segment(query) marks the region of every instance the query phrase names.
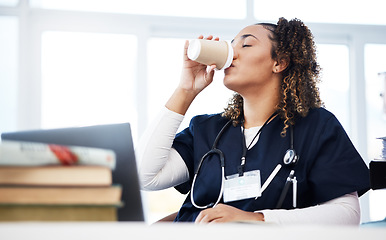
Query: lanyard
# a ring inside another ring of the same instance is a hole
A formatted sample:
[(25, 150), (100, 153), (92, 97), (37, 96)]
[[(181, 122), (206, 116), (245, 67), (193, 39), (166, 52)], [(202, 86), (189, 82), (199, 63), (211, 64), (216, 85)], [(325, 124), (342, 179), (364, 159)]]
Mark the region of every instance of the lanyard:
[(242, 121), (243, 133), (242, 131), (243, 139), (242, 141), (243, 149), (241, 160), (241, 163), (238, 169), (239, 176), (243, 176), (244, 172), (244, 168), (246, 160), (246, 155), (248, 150), (254, 141), (261, 132), (263, 128), (267, 125), (270, 120), (275, 117), (277, 113), (275, 111), (265, 122), (254, 137), (248, 147), (246, 146), (245, 133), (244, 122), (244, 118)]

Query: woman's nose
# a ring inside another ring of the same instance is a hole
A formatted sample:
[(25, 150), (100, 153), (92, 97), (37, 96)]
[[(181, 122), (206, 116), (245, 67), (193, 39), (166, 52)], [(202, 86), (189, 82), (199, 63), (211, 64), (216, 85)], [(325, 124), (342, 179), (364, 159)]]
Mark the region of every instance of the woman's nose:
[(236, 47), (232, 46), (233, 50), (233, 60), (235, 60), (238, 56), (238, 52)]

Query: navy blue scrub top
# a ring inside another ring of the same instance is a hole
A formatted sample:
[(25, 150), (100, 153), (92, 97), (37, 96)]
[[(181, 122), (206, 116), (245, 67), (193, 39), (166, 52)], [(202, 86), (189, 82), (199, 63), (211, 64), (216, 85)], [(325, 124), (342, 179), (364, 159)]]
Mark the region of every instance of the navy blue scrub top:
[[(289, 128), (284, 139), (280, 134), (284, 126), (283, 120), (276, 116), (270, 123), (265, 126), (260, 135), (257, 144), (248, 151), (246, 157), (245, 172), (253, 170), (260, 170), (262, 185), (279, 162), (283, 166), (276, 176), (259, 198), (253, 198), (226, 203), (244, 211), (254, 211), (275, 208), (290, 171), (294, 168), (297, 181), (297, 207), (301, 208), (313, 206), (356, 191), (361, 195), (369, 189), (370, 185), (368, 168), (350, 140), (340, 123), (333, 114), (322, 108), (312, 109), (306, 117), (298, 119), (294, 127), (294, 149), (300, 158), (296, 166), (292, 167), (283, 164), (283, 158), (286, 152), (290, 147), (290, 133)], [(197, 116), (192, 119), (189, 127), (178, 133), (172, 146), (179, 152), (185, 162), (189, 172), (190, 181), (175, 187), (182, 193), (188, 193), (190, 189), (195, 170), (202, 156), (210, 150), (218, 133), (228, 120), (224, 118), (219, 114)], [(220, 162), (217, 156), (212, 156), (203, 162), (194, 187), (194, 199), (197, 205), (204, 206), (217, 200), (221, 184), (221, 171)], [(217, 148), (225, 154), (225, 176), (237, 174), (242, 154), (242, 133), (240, 125), (236, 126), (230, 125), (219, 140)], [(189, 193), (179, 212), (175, 221), (194, 221), (201, 210), (194, 207), (191, 202)], [(292, 209), (292, 189), (290, 187), (281, 209)]]

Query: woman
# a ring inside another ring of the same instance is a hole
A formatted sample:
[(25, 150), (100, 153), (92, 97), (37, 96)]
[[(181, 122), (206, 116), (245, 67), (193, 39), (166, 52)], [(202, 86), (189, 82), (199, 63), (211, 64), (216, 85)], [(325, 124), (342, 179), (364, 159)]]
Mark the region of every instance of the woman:
[[(368, 169), (335, 116), (323, 108), (317, 86), (319, 71), (319, 66), (316, 61), (315, 47), (311, 31), (298, 19), (288, 21), (282, 17), (277, 24), (260, 24), (247, 26), (233, 39), (234, 58), (231, 66), (225, 70), (224, 85), (236, 93), (222, 114), (205, 115), (193, 117), (189, 127), (176, 135), (177, 130), (186, 112), (196, 96), (212, 82), (215, 66), (206, 66), (187, 59), (188, 42), (186, 41), (183, 68), (180, 83), (168, 101), (157, 122), (153, 124), (140, 143), (136, 153), (142, 162), (140, 172), (142, 187), (148, 190), (157, 190), (175, 186), (180, 192), (189, 194), (174, 221), (193, 221), (199, 223), (239, 221), (262, 221), (278, 223), (299, 223), (360, 224), (360, 211), (358, 197), (369, 189)], [(224, 154), (224, 178), (221, 171), (220, 160), (217, 154), (211, 154), (200, 163), (201, 157), (211, 149), (219, 132), (222, 132), (215, 147)], [(288, 158), (287, 149), (296, 150), (296, 158)], [(211, 35), (207, 40), (214, 40)], [(195, 178), (195, 171), (199, 170)]]

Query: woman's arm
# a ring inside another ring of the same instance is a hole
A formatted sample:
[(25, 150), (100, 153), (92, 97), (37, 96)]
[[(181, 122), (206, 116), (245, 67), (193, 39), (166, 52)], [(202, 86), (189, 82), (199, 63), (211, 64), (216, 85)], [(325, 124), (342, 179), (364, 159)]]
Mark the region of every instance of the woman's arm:
[(316, 206), (301, 209), (287, 210), (264, 210), (259, 212), (263, 213), (265, 221), (268, 222), (280, 224), (328, 224), (351, 225), (358, 225), (360, 222), (360, 208), (358, 196), (356, 192), (331, 200)]
[[(180, 82), (176, 89), (165, 105), (168, 110), (164, 109), (161, 114), (150, 128), (148, 128), (137, 147), (136, 153), (141, 165), (139, 173), (141, 185), (143, 189), (152, 190), (157, 190), (166, 188), (177, 185), (184, 182), (189, 179), (187, 167), (177, 151), (171, 148), (173, 141), (184, 115), (197, 95), (213, 81), (214, 71), (216, 65), (208, 66), (192, 61), (187, 56), (187, 52), (189, 43), (187, 40), (184, 45), (183, 65)], [(214, 36), (209, 36), (205, 39), (212, 40)], [(203, 39), (202, 34), (198, 39)], [(218, 41), (218, 38), (213, 39)]]
[(152, 124), (147, 129), (140, 141), (136, 150), (136, 156), (140, 163), (139, 174), (141, 187), (145, 190), (160, 190), (175, 186), (189, 180), (189, 175), (188, 170), (184, 162), (181, 157), (175, 149), (171, 147), (176, 133), (182, 121), (184, 116), (164, 108), (158, 115)]
[(223, 222), (264, 221), (270, 223), (290, 225), (291, 224), (312, 224), (325, 225), (329, 224), (340, 225), (358, 225), (360, 221), (360, 210), (358, 197), (356, 192), (354, 193), (348, 194), (316, 206), (300, 209), (286, 210), (280, 209), (256, 211), (257, 212), (247, 212), (222, 203), (213, 208), (209, 208), (202, 211), (198, 216), (195, 223), (210, 223)]

